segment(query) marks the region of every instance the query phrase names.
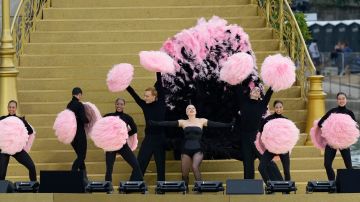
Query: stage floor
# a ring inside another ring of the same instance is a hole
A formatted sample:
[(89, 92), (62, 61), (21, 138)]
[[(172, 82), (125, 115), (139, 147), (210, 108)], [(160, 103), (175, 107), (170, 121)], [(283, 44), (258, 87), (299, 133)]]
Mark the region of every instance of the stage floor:
[(147, 194), (143, 195), (139, 194), (130, 194), (126, 195), (122, 194), (104, 194), (102, 193), (88, 194), (29, 194), (0, 194), (0, 202), (13, 202), (17, 201), (26, 202), (117, 202), (121, 201), (132, 202), (186, 202), (184, 201), (193, 202), (241, 202), (262, 202), (271, 201), (294, 202), (353, 202), (360, 201), (360, 194), (330, 194), (324, 193), (302, 194), (297, 194), (283, 195), (278, 193), (271, 195), (234, 195), (204, 194), (189, 194), (185, 195), (173, 193), (163, 195)]

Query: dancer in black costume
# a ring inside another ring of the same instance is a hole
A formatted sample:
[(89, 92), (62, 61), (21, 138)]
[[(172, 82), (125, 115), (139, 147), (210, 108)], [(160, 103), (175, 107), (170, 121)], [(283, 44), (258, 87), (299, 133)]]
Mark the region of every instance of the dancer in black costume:
[(208, 120), (204, 118), (196, 118), (196, 108), (192, 105), (188, 105), (186, 109), (186, 113), (189, 118), (185, 120), (171, 121), (164, 121), (162, 122), (150, 121), (150, 125), (158, 126), (179, 127), (183, 128), (184, 132), (184, 137), (182, 153), (181, 158), (181, 162), (182, 178), (185, 182), (188, 187), (189, 180), (189, 175), (190, 169), (192, 169), (195, 177), (196, 182), (202, 180), (200, 169), (200, 165), (202, 161), (204, 156), (203, 151), (201, 147), (202, 129), (204, 127), (225, 127), (229, 128), (232, 127), (232, 123), (221, 123)]
[(85, 124), (89, 122), (85, 114), (85, 110), (83, 105), (80, 101), (82, 97), (82, 91), (79, 87), (75, 87), (72, 91), (72, 100), (68, 103), (67, 108), (73, 112), (74, 112), (75, 116), (76, 116), (77, 128), (76, 134), (73, 141), (72, 140), (71, 144), (76, 153), (77, 157), (73, 163), (72, 167), (72, 171), (84, 171), (85, 176), (83, 177), (87, 178), (86, 175), (86, 170), (85, 161), (87, 149), (87, 140), (84, 125)]
[(165, 181), (165, 138), (163, 129), (158, 127), (153, 127), (148, 125), (149, 120), (160, 121), (164, 121), (166, 107), (165, 103), (163, 86), (162, 85), (161, 74), (157, 72), (157, 81), (154, 88), (152, 87), (145, 89), (144, 100), (142, 100), (130, 85), (127, 90), (141, 108), (143, 112), (146, 124), (145, 129), (145, 137), (142, 143), (137, 157), (142, 173), (145, 174), (148, 165), (152, 155), (154, 154), (155, 161), (157, 170), (157, 181)]
[[(270, 179), (267, 167), (272, 160), (276, 155), (277, 154), (272, 153), (267, 150), (266, 149), (260, 159), (260, 163), (258, 169), (264, 181), (265, 182), (266, 182), (274, 179)], [(273, 105), (275, 110), (275, 113), (266, 117), (261, 124), (259, 132), (263, 132), (264, 125), (271, 120), (278, 118), (283, 118), (288, 119), (282, 115), (283, 111), (283, 102), (279, 100), (275, 100)], [(290, 173), (290, 162), (289, 151), (288, 153), (279, 155), (280, 158), (283, 166), (284, 172), (284, 177), (286, 181), (287, 181), (291, 180)]]
[[(237, 134), (241, 137), (241, 148), (243, 160), (244, 170), (244, 179), (254, 179), (255, 175), (254, 164), (254, 158), (260, 158), (261, 154), (257, 150), (254, 143), (257, 134), (259, 129), (261, 120), (267, 109), (267, 106), (273, 93), (273, 91), (270, 87), (263, 98), (261, 96), (261, 89), (256, 86), (250, 90), (250, 94), (248, 94), (248, 89), (240, 85), (238, 86), (237, 93), (239, 106), (238, 109), (239, 109), (235, 124), (235, 130)], [(271, 179), (282, 180), (281, 174), (275, 163), (271, 162), (268, 167)]]
[[(28, 169), (29, 173), (29, 177), (31, 181), (37, 181), (36, 169), (34, 163), (29, 155), (26, 151), (22, 150), (20, 152), (16, 153), (13, 155), (6, 154), (4, 153), (0, 153), (0, 180), (5, 180), (8, 165), (10, 156), (14, 157), (19, 163), (23, 165)], [(24, 124), (27, 130), (29, 135), (33, 133), (33, 130), (24, 117), (18, 117), (16, 114), (17, 106), (17, 102), (13, 100), (10, 100), (8, 104), (8, 109), (9, 115), (0, 117), (0, 120), (4, 119), (11, 116), (19, 118)]]
[[(121, 155), (126, 162), (131, 166), (133, 170), (130, 179), (130, 181), (143, 181), (143, 175), (140, 168), (139, 164), (134, 154), (131, 150), (127, 143), (126, 142), (121, 149), (116, 151), (106, 152), (106, 171), (105, 180), (108, 181), (112, 181), (112, 176), (113, 168), (116, 156), (117, 153)], [(115, 102), (115, 112), (104, 115), (104, 117), (111, 116), (116, 116), (118, 117), (126, 123), (128, 128), (129, 128), (128, 135), (131, 136), (137, 133), (137, 127), (132, 117), (124, 112), (125, 102), (125, 100), (121, 98), (117, 98)]]
[[(340, 91), (337, 95), (337, 101), (338, 107), (330, 109), (319, 121), (317, 125), (321, 128), (324, 121), (333, 113), (337, 113), (346, 114), (350, 116), (355, 122), (356, 120), (354, 114), (352, 111), (346, 108), (347, 101), (347, 97), (345, 93), (341, 92)], [(324, 165), (329, 180), (335, 180), (335, 174), (332, 165), (334, 158), (335, 158), (337, 149), (333, 149), (328, 145), (327, 144), (325, 148), (324, 161)], [(340, 149), (340, 152), (342, 157), (344, 161), (344, 163), (347, 169), (352, 169), (352, 162), (351, 157), (350, 148), (346, 148), (344, 149)]]

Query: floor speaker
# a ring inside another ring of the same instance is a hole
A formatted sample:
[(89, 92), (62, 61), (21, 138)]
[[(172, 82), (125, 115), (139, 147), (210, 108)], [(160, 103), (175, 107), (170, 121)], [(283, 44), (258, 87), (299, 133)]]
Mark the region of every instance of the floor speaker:
[(40, 183), (39, 192), (42, 193), (84, 193), (86, 184), (84, 180), (84, 172), (82, 171), (76, 171), (78, 172), (70, 171), (40, 171)]
[(360, 193), (360, 169), (338, 169), (337, 172), (336, 182), (337, 190), (338, 193)]
[(226, 194), (232, 195), (243, 194), (264, 194), (264, 187), (263, 180), (244, 179), (245, 180), (229, 179), (226, 182)]
[(14, 184), (12, 182), (5, 180), (0, 180), (0, 193), (13, 193), (14, 191)]

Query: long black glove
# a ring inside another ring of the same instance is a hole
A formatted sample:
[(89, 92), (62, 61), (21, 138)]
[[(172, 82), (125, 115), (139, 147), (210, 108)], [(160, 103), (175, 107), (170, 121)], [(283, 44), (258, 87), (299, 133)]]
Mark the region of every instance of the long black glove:
[(150, 126), (156, 126), (171, 127), (179, 127), (179, 122), (177, 121), (157, 121), (149, 120), (148, 123)]
[(208, 120), (207, 125), (207, 127), (211, 127), (224, 128), (229, 128), (233, 126), (234, 124), (233, 122), (229, 123), (224, 123), (212, 121)]

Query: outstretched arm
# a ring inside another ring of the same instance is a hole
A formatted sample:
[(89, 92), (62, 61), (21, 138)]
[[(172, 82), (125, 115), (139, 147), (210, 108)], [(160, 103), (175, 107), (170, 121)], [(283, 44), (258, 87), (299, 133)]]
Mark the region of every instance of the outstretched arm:
[(127, 90), (133, 98), (138, 105), (142, 108), (145, 104), (145, 101), (138, 96), (138, 95), (135, 91), (130, 85), (129, 87), (128, 85)]
[(204, 126), (208, 127), (221, 128), (231, 128), (234, 124), (233, 122), (229, 123), (216, 122), (214, 121), (208, 120), (206, 119), (204, 123)]
[(151, 126), (155, 126), (170, 127), (179, 127), (180, 125), (179, 126), (179, 121), (155, 121), (151, 120), (147, 123)]
[(330, 115), (333, 111), (333, 109), (330, 110), (320, 119), (318, 123), (318, 127), (320, 127), (321, 128), (323, 123)]

